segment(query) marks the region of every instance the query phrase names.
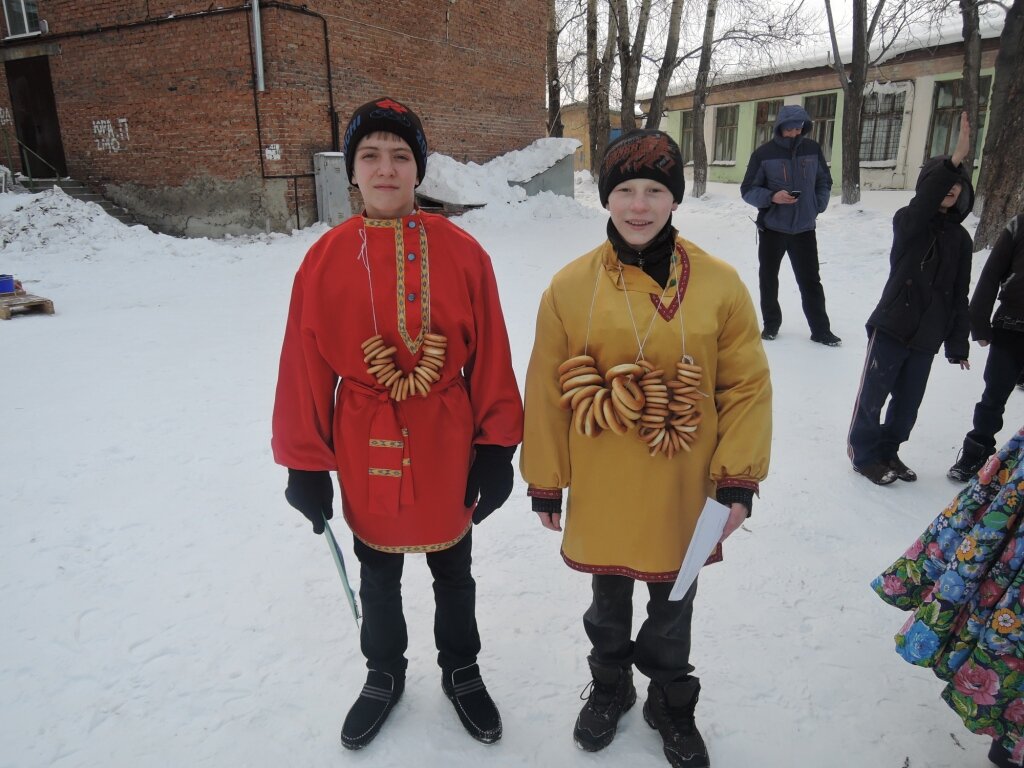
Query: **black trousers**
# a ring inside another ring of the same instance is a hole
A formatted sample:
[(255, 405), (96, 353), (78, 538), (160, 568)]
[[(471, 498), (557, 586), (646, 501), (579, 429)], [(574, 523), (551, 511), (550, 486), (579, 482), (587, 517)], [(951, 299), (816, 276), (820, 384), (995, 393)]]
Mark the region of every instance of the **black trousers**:
[[(866, 359), (848, 436), (848, 454), (854, 466), (861, 467), (878, 462), (884, 462), (896, 456), (900, 445), (908, 439), (917, 418), (934, 358), (934, 354), (909, 348), (887, 333), (874, 330), (867, 347)], [(884, 421), (880, 423), (881, 410), (888, 397), (889, 402)]]
[(760, 305), (764, 329), (777, 332), (782, 323), (782, 311), (778, 300), (780, 267), (784, 255), (788, 252), (794, 275), (800, 291), (803, 310), (812, 334), (830, 332), (830, 322), (826, 312), (824, 291), (820, 279), (815, 230), (794, 234), (788, 234), (762, 228), (759, 233), (759, 246), (758, 250)]
[(672, 582), (647, 583), (648, 592), (647, 617), (642, 623), (635, 641), (632, 640), (632, 598), (635, 580), (629, 577), (614, 575), (594, 575), (592, 580), (593, 602), (584, 615), (584, 628), (592, 644), (591, 658), (595, 664), (607, 667), (627, 667), (634, 663), (638, 670), (653, 681), (661, 684), (696, 679), (691, 677), (694, 668), (689, 662), (693, 605), (697, 584), (696, 580), (682, 601), (668, 601)]
[[(401, 581), (405, 554), (383, 552), (373, 549), (355, 537), (353, 549), (360, 562), (360, 583), (359, 592), (363, 614), (360, 638), (361, 649), (369, 668), (404, 677), (407, 664), (405, 655), (408, 645), (407, 628), (402, 606)], [(434, 632), (439, 666), (447, 672), (475, 663), (481, 646), (475, 614), (475, 582), (471, 573), (472, 530), (450, 549), (425, 554), (432, 575), (435, 604)]]
[(994, 327), (984, 374), (985, 387), (981, 399), (975, 406), (972, 430), (968, 433), (967, 437), (986, 448), (991, 454), (996, 448), (995, 436), (1003, 426), (1003, 415), (1006, 403), (1024, 369), (1024, 333)]

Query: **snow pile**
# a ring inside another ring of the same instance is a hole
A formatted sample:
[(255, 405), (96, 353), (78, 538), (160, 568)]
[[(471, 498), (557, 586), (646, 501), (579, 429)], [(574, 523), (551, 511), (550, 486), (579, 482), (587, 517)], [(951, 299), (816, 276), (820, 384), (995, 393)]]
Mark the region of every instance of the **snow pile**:
[(541, 138), (522, 150), (514, 150), (491, 160), (484, 166), (503, 174), (509, 182), (526, 182), (547, 170), (564, 158), (572, 155), (581, 144), (578, 140), (570, 138)]
[(542, 138), (522, 150), (516, 150), (497, 157), (482, 165), (473, 162), (461, 163), (448, 156), (436, 153), (430, 155), (424, 180), (418, 189), (420, 194), (433, 199), (463, 205), (481, 206), (496, 203), (510, 203), (526, 199), (525, 191), (509, 182), (525, 182), (548, 169), (560, 160), (574, 153), (580, 142), (574, 139)]

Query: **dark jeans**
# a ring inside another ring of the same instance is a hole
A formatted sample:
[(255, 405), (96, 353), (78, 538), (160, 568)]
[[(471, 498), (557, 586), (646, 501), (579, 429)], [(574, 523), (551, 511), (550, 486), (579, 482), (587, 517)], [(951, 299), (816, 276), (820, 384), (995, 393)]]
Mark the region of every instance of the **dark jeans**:
[[(848, 454), (855, 467), (863, 467), (876, 462), (884, 462), (896, 456), (900, 445), (907, 440), (916, 421), (934, 358), (933, 354), (909, 348), (888, 334), (874, 330), (867, 346), (866, 359), (848, 436)], [(888, 396), (889, 402), (884, 422), (880, 423), (881, 410)]]
[(634, 663), (640, 673), (661, 684), (689, 679), (694, 668), (689, 662), (693, 605), (697, 581), (681, 601), (669, 601), (668, 596), (672, 588), (672, 582), (647, 583), (650, 598), (647, 607), (647, 617), (642, 624), (634, 642), (632, 638), (632, 598), (635, 580), (629, 577), (614, 575), (595, 575), (592, 580), (593, 602), (584, 615), (584, 627), (593, 647), (591, 656), (595, 664), (610, 667), (627, 667)]
[(780, 266), (784, 255), (788, 252), (794, 275), (800, 291), (803, 310), (812, 334), (830, 333), (830, 322), (826, 312), (824, 292), (820, 279), (815, 230), (794, 234), (788, 234), (762, 228), (759, 233), (759, 246), (758, 250), (760, 303), (764, 329), (777, 332), (782, 323), (782, 312), (778, 299)]
[[(409, 643), (402, 604), (401, 581), (405, 554), (380, 552), (354, 538), (354, 551), (360, 562), (360, 583), (359, 592), (363, 614), (360, 638), (361, 649), (369, 668), (404, 677), (407, 664), (405, 653)], [(460, 542), (448, 549), (425, 554), (432, 575), (435, 604), (434, 632), (439, 664), (446, 671), (475, 663), (481, 646), (475, 615), (475, 582), (471, 573), (472, 530)]]
[(985, 389), (974, 411), (973, 428), (966, 436), (986, 448), (990, 454), (996, 446), (995, 436), (1003, 426), (1003, 414), (1007, 400), (1024, 369), (1024, 333), (1004, 329), (994, 328), (984, 374)]

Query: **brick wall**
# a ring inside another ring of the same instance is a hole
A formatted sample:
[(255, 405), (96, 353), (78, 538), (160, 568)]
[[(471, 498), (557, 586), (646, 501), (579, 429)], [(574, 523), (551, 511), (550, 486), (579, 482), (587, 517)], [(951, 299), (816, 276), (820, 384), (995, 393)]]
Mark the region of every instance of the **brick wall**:
[[(33, 46), (59, 47), (49, 60), (69, 174), (107, 191), (117, 189), (123, 203), (130, 201), (132, 191), (147, 190), (148, 207), (159, 206), (159, 190), (188, 190), (198, 184), (235, 185), (233, 194), (258, 198), (264, 224), (248, 222), (238, 227), (286, 229), (315, 219), (312, 153), (332, 149), (332, 100), (342, 130), (351, 110), (369, 99), (386, 93), (410, 104), (422, 118), (431, 148), (464, 160), (483, 161), (544, 136), (544, 56), (546, 0), (398, 0), (372, 4), (357, 0), (307, 0), (308, 13), (296, 5), (265, 3), (261, 13), (266, 90), (254, 96), (248, 10), (237, 0), (221, 12), (206, 14), (211, 3), (152, 0), (39, 0), (39, 16), (49, 23), (48, 35), (0, 43), (0, 57), (23, 55)], [(5, 82), (0, 85), (0, 124), (11, 104)]]

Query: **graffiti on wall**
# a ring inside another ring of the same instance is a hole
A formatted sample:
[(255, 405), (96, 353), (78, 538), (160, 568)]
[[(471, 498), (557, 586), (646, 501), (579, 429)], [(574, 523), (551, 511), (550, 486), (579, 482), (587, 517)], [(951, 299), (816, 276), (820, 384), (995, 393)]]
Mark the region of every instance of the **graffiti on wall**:
[(97, 150), (115, 153), (124, 150), (130, 138), (127, 118), (119, 118), (114, 121), (107, 119), (92, 120), (93, 134)]
[(13, 124), (13, 119), (11, 111), (9, 108), (0, 106), (0, 126), (5, 126)]

